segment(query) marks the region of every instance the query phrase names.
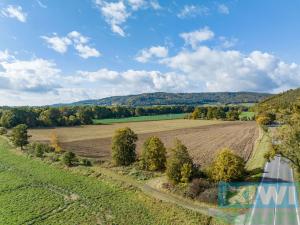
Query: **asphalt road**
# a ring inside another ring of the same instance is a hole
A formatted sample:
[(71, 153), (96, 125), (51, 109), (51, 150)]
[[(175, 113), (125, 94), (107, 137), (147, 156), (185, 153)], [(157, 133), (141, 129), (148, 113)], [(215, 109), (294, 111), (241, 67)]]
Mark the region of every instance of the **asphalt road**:
[[(265, 168), (262, 181), (258, 187), (255, 202), (253, 208), (252, 208), (245, 224), (250, 225), (300, 225), (299, 215), (298, 208), (298, 201), (296, 197), (296, 190), (293, 176), (293, 172), (287, 160), (281, 157), (277, 156), (273, 160), (265, 165)], [(265, 187), (269, 187), (272, 186), (269, 193), (274, 201), (266, 207), (262, 207), (262, 202), (268, 199), (268, 196), (264, 194), (268, 189)], [(280, 189), (286, 190), (283, 188), (287, 188), (288, 192), (286, 192), (288, 197), (282, 198), (284, 192), (280, 192)], [(288, 200), (288, 204), (282, 203), (286, 200)]]

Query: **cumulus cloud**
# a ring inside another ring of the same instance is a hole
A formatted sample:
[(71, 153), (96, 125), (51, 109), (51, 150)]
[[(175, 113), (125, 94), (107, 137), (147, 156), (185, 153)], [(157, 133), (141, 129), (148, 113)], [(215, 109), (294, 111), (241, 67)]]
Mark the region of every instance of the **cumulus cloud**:
[(27, 19), (27, 15), (24, 11), (23, 13), (23, 10), (21, 6), (8, 5), (10, 6), (8, 6), (2, 10), (1, 9), (1, 14), (6, 17), (13, 18), (14, 18), (21, 22), (25, 23)]
[(88, 83), (92, 86), (96, 86), (101, 85), (102, 93), (98, 93), (98, 98), (105, 93), (107, 95), (113, 92), (110, 90), (115, 90), (119, 89), (119, 94), (124, 93), (128, 94), (135, 93), (147, 92), (160, 91), (183, 91), (188, 85), (184, 77), (179, 74), (174, 72), (164, 73), (157, 71), (133, 70), (129, 70), (120, 72), (104, 68), (96, 71), (78, 71), (76, 79), (69, 77), (70, 81), (77, 84)]
[(11, 90), (29, 92), (45, 92), (54, 91), (59, 85), (56, 80), (59, 77), (60, 71), (53, 62), (47, 60), (36, 58), (38, 59), (27, 60), (25, 61), (16, 59), (12, 56), (7, 57), (0, 59), (0, 68), (2, 68), (0, 75), (0, 80), (5, 80), (5, 85), (0, 88), (5, 89)]
[(206, 6), (194, 5), (185, 5), (177, 15), (178, 17), (182, 19), (190, 17), (195, 17), (200, 15), (201, 16), (208, 15), (209, 13), (209, 8), (205, 7)]
[(186, 45), (189, 45), (193, 47), (191, 48), (195, 48), (197, 47), (199, 43), (212, 39), (214, 36), (214, 32), (209, 29), (208, 27), (204, 27), (204, 28), (190, 32), (185, 33), (181, 33), (180, 36), (180, 37), (184, 39)]
[(145, 9), (150, 7), (156, 10), (160, 9), (161, 7), (157, 1), (153, 0), (154, 1), (138, 0), (129, 0), (125, 1), (121, 0), (113, 2), (111, 2), (104, 0), (95, 0), (95, 3), (100, 12), (104, 18), (107, 24), (109, 24), (111, 28), (112, 32), (113, 32), (123, 37), (127, 36), (126, 35), (123, 27), (124, 23), (126, 23), (129, 17), (136, 11), (141, 9)]
[(140, 51), (135, 59), (139, 62), (144, 63), (148, 62), (151, 58), (155, 57), (158, 58), (163, 58), (168, 56), (168, 49), (166, 47), (160, 46), (153, 46), (147, 49), (144, 49)]
[(258, 51), (254, 51), (249, 54), (242, 54), (241, 52), (232, 50), (222, 50), (212, 49), (206, 46), (201, 46), (194, 50), (183, 50), (176, 55), (163, 60), (163, 63), (172, 69), (185, 75), (192, 85), (190, 90), (213, 91), (258, 91), (273, 92), (279, 90), (283, 87), (286, 89), (296, 87), (300, 85), (300, 67), (296, 63), (288, 64), (282, 61), (271, 54)]
[(79, 56), (85, 59), (92, 57), (99, 57), (101, 54), (98, 50), (87, 45), (88, 41), (89, 43), (89, 38), (76, 31), (71, 31), (67, 36), (61, 37), (60, 37), (55, 34), (51, 37), (43, 36), (40, 37), (43, 39), (48, 43), (48, 47), (62, 54), (66, 52), (67, 52), (69, 46), (72, 45), (78, 53)]
[(230, 12), (228, 6), (227, 6), (224, 4), (219, 4), (218, 7), (218, 12), (222, 14), (229, 14)]

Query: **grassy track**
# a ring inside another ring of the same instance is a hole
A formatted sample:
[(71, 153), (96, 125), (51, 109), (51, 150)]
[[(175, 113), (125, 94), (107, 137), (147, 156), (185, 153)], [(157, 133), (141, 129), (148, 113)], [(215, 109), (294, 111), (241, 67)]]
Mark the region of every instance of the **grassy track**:
[(151, 121), (170, 120), (177, 119), (181, 119), (185, 118), (186, 114), (187, 113), (182, 113), (184, 114), (171, 114), (157, 115), (145, 116), (131, 117), (123, 118), (109, 119), (105, 119), (93, 120), (93, 123), (96, 124), (108, 124), (121, 123), (136, 122)]
[(47, 164), (39, 160), (30, 159), (16, 152), (4, 139), (0, 138), (0, 205), (6, 207), (1, 207), (0, 212), (0, 224), (10, 225), (19, 224), (43, 224), (62, 225), (87, 224), (91, 225), (96, 224), (216, 224), (210, 217), (194, 212), (188, 211), (173, 205), (154, 200), (134, 188), (126, 188), (110, 180), (94, 178), (72, 173), (68, 171)]
[(260, 130), (260, 136), (257, 141), (255, 146), (254, 149), (253, 153), (251, 157), (248, 161), (246, 165), (246, 169), (250, 171), (252, 170), (259, 169), (263, 169), (266, 162), (266, 159), (264, 158), (264, 154), (269, 151), (272, 147), (272, 141), (270, 135), (270, 133), (266, 132), (261, 129)]

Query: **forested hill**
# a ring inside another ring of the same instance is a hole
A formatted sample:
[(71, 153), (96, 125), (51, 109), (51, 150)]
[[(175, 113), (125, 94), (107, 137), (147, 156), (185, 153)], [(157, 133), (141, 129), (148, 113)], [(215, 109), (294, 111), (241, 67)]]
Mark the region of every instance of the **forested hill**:
[(264, 111), (279, 111), (288, 109), (291, 106), (298, 100), (300, 100), (300, 88), (296, 89), (294, 89), (269, 97), (257, 104), (258, 110), (259, 111), (263, 112)]
[(203, 93), (170, 93), (159, 92), (155, 93), (148, 93), (136, 95), (121, 96), (117, 96), (100, 99), (92, 100), (87, 100), (75, 102), (68, 105), (97, 105), (106, 106), (119, 105), (142, 106), (165, 105), (190, 105), (213, 104), (229, 104), (252, 103), (256, 103), (271, 95), (266, 93), (242, 92), (225, 92)]

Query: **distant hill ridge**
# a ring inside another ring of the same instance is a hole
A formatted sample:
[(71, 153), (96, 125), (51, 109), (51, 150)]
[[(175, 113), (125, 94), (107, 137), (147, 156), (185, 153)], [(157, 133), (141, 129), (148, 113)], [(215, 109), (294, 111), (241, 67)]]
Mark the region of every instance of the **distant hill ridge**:
[(267, 93), (245, 92), (220, 92), (198, 93), (173, 93), (157, 92), (155, 93), (146, 93), (134, 95), (121, 96), (117, 96), (109, 97), (101, 99), (85, 100), (72, 103), (65, 105), (95, 105), (106, 106), (119, 105), (142, 106), (165, 105), (190, 105), (213, 104), (231, 104), (252, 103), (256, 103), (272, 95)]

